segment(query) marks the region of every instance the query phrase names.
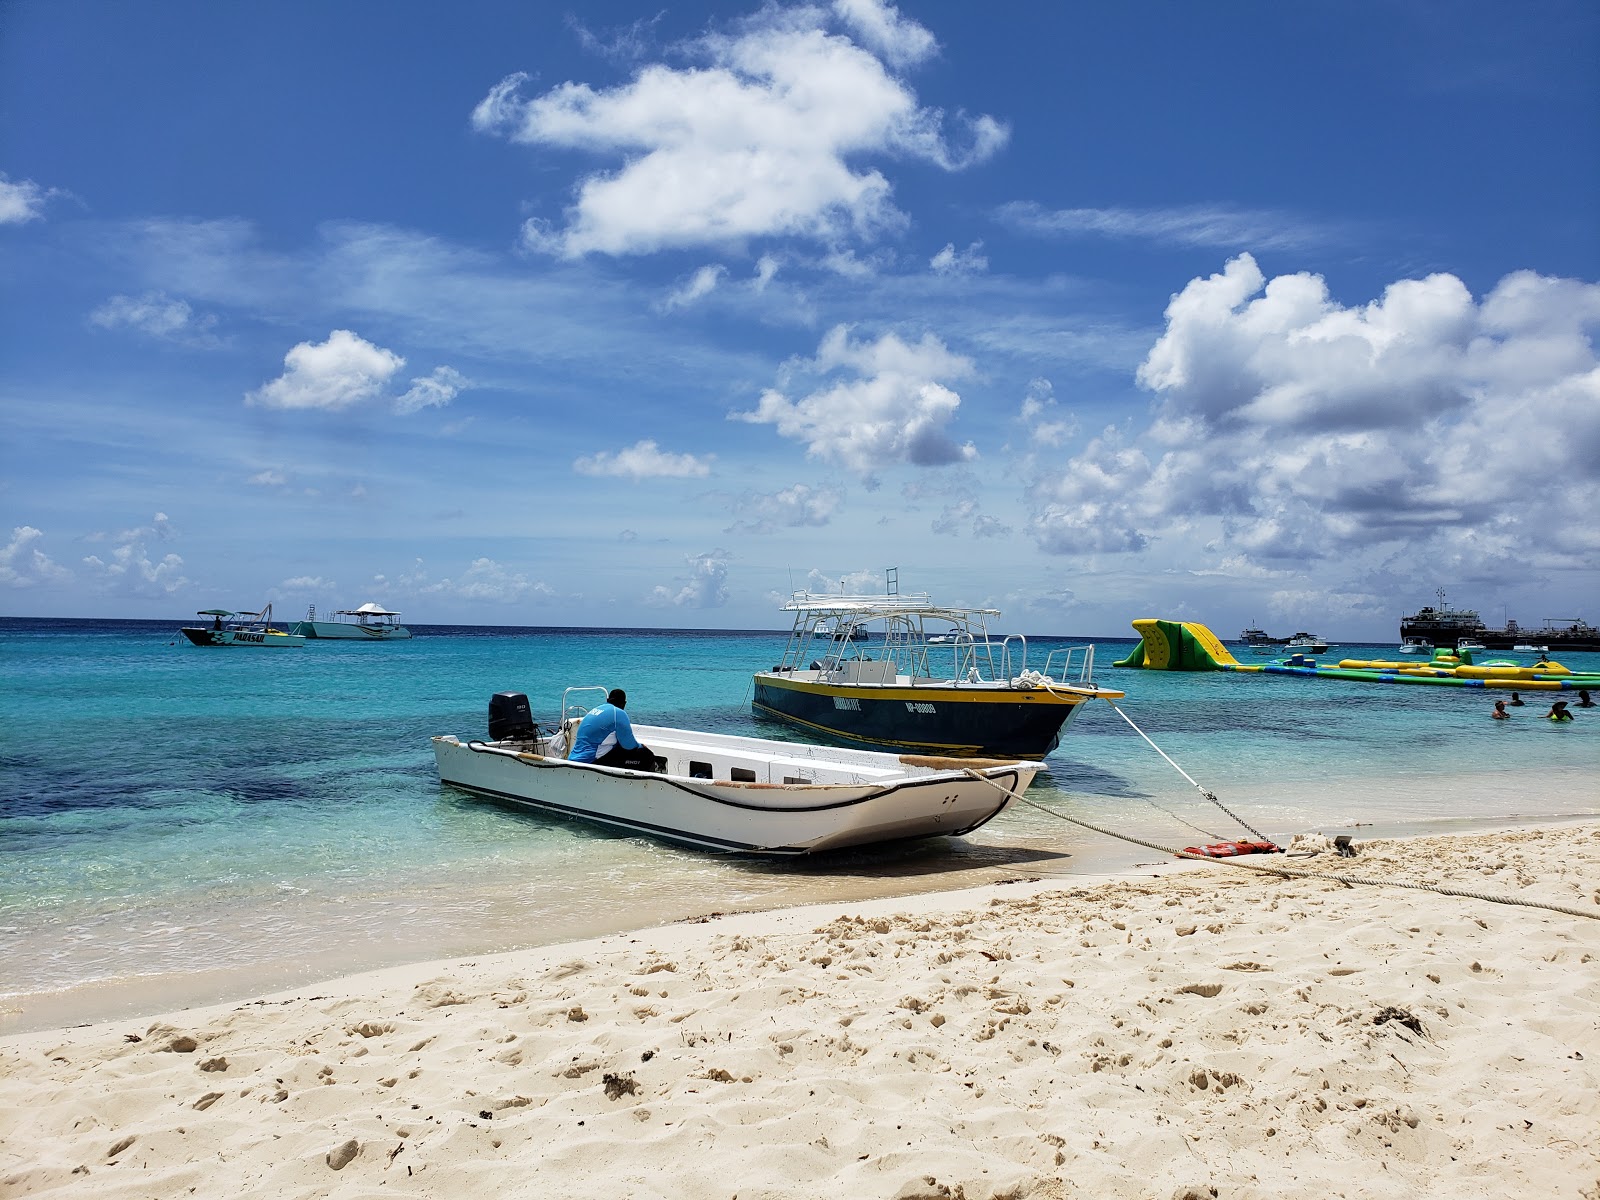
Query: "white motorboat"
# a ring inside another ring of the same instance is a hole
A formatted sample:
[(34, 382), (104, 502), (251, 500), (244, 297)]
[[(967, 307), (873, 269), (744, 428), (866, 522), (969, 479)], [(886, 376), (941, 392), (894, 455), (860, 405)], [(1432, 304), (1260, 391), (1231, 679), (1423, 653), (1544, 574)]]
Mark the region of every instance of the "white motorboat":
[(1408, 637), (1403, 639), (1398, 648), (1398, 653), (1405, 654), (1432, 654), (1432, 645), (1428, 639), (1420, 637)]
[(567, 760), (569, 739), (585, 708), (573, 702), (574, 693), (605, 693), (605, 689), (573, 688), (564, 693), (561, 718), (549, 733), (532, 723), (525, 695), (503, 692), (490, 701), (490, 741), (464, 740), (450, 734), (432, 738), (441, 782), (532, 808), (700, 848), (735, 853), (793, 856), (887, 841), (969, 833), (1004, 811), (1031, 782), (1040, 763), (902, 755), (634, 724), (635, 737), (654, 755), (658, 771), (646, 772)]
[(1483, 643), (1473, 639), (1468, 638), (1458, 639), (1456, 647), (1458, 655), (1462, 652), (1480, 653), (1487, 652), (1487, 648)]
[(1329, 646), (1326, 640), (1301, 630), (1292, 635), (1285, 644), (1286, 651), (1303, 654), (1307, 653), (1316, 654), (1324, 653), (1328, 650)]
[(1513, 650), (1517, 652), (1545, 654), (1549, 654), (1549, 647), (1545, 645), (1526, 643), (1522, 643), (1513, 645)]
[(204, 647), (256, 647), (267, 648), (304, 646), (305, 636), (273, 628), (272, 623), (272, 607), (269, 602), (260, 612), (235, 612), (217, 609), (202, 610), (196, 615), (211, 618), (210, 624), (183, 628), (179, 630), (192, 644)]
[(334, 639), (368, 641), (409, 639), (413, 636), (409, 629), (398, 623), (399, 612), (385, 609), (375, 603), (370, 602), (355, 609), (334, 611), (332, 620), (317, 620), (315, 606), (308, 609), (307, 617), (294, 626), (292, 632), (313, 639)]

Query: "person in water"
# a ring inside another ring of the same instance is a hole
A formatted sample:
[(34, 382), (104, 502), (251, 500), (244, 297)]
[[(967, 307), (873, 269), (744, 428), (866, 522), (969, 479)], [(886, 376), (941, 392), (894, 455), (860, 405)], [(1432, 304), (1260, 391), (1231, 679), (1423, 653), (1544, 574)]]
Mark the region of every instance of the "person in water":
[(648, 748), (639, 743), (633, 733), (630, 721), (625, 712), (626, 694), (622, 689), (613, 689), (608, 694), (606, 702), (591, 710), (581, 721), (574, 736), (570, 761), (648, 771), (655, 770), (654, 756)]
[(1579, 698), (1577, 703), (1577, 707), (1582, 708), (1589, 708), (1596, 707), (1595, 703), (1591, 698), (1588, 690), (1582, 689), (1578, 692)]
[(1541, 654), (1537, 661), (1533, 664), (1535, 668), (1544, 668), (1550, 665), (1546, 655)]
[(1525, 702), (1521, 700), (1518, 692), (1512, 692), (1509, 702), (1509, 706), (1516, 707), (1525, 706)]
[(1496, 700), (1491, 716), (1495, 719), (1509, 719), (1510, 715), (1506, 710), (1506, 702), (1503, 700)]
[(1553, 721), (1570, 721), (1574, 719), (1572, 714), (1567, 709), (1568, 701), (1555, 701), (1546, 716)]

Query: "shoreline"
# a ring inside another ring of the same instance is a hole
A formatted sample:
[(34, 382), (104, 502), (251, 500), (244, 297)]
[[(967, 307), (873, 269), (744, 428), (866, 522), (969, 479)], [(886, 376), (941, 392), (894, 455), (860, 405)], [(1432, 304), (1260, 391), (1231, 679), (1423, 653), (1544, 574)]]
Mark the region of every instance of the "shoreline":
[[(809, 1197), (826, 1190), (889, 1197), (1242, 1196), (1423, 1194), (1582, 1196), (1600, 1181), (1600, 921), (1429, 893), (1280, 878), (1205, 864), (1165, 863), (1134, 878), (1043, 879), (946, 892), (721, 916), (502, 954), (387, 968), (235, 1004), (0, 1037), (0, 1183), (16, 1194), (67, 1184), (86, 1195), (198, 1195), (451, 1194), (486, 1186), (528, 1195)], [(1357, 859), (1295, 859), (1323, 871), (1441, 883), (1600, 909), (1600, 822), (1362, 843)]]
[[(731, 887), (719, 898), (670, 897), (621, 918), (608, 911), (564, 924), (554, 935), (529, 938), (519, 919), (525, 897), (513, 886), (491, 904), (482, 896), (478, 907), (487, 907), (473, 942), (429, 945), (435, 952), (418, 954), (397, 941), (390, 951), (368, 951), (351, 967), (347, 944), (298, 951), (291, 957), (198, 970), (164, 971), (89, 980), (68, 986), (0, 995), (0, 1037), (233, 1003), (263, 995), (328, 984), (347, 975), (419, 968), (429, 963), (527, 952), (729, 915), (769, 915), (835, 905), (893, 904), (928, 897), (950, 897), (1002, 885), (1039, 881), (1048, 888), (1155, 877), (1186, 865), (1183, 861), (1161, 858), (1147, 848), (1088, 833), (1062, 823), (1063, 835), (1089, 841), (1040, 845), (1037, 830), (1012, 835), (1003, 855), (966, 861), (938, 855), (934, 864), (901, 862), (822, 875), (835, 895), (818, 898), (811, 873), (794, 874), (794, 864), (781, 864), (765, 875), (750, 863), (767, 890)], [(1329, 836), (1343, 831), (1365, 839), (1405, 839), (1560, 827), (1600, 820), (1599, 813), (1431, 819), (1420, 822), (1326, 822), (1319, 828)], [(982, 835), (957, 840), (956, 854), (1001, 849), (982, 844)], [(1242, 788), (1240, 803), (1260, 805), (1266, 797)], [(1190, 834), (1173, 844), (1207, 840)], [(404, 926), (385, 930), (398, 940)]]

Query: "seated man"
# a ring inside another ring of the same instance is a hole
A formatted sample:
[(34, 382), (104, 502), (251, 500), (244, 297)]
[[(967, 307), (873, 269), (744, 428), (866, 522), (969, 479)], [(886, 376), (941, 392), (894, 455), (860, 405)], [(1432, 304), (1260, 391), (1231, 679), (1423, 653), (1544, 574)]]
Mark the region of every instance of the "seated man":
[(581, 721), (574, 736), (569, 760), (652, 772), (655, 768), (654, 755), (634, 737), (629, 719), (624, 711), (626, 696), (622, 689), (612, 689), (605, 702), (589, 712)]

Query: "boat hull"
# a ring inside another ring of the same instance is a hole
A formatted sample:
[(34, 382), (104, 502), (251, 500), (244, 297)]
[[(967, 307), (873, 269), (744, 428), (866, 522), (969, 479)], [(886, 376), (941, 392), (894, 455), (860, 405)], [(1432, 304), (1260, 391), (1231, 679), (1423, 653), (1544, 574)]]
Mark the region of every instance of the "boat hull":
[[(508, 743), (463, 742), (450, 735), (432, 739), (441, 782), (545, 812), (708, 850), (761, 855), (795, 856), (882, 842), (968, 833), (997, 816), (1030, 784), (1038, 767), (1024, 762), (975, 764), (983, 779), (958, 766), (918, 773), (896, 757), (721, 735), (696, 736), (693, 741), (673, 741), (684, 732), (635, 725), (640, 740), (668, 762), (668, 773), (656, 774), (585, 764), (518, 750)], [(733, 762), (753, 767), (756, 780), (731, 780)], [(838, 756), (851, 754), (867, 765), (838, 769)], [(834, 774), (841, 782), (817, 782)], [(704, 773), (691, 774), (691, 762)]]
[(838, 684), (759, 672), (754, 681), (753, 712), (847, 744), (962, 757), (1042, 759), (1058, 745), (1064, 727), (1087, 697), (1039, 688)]
[(293, 633), (315, 640), (343, 640), (358, 641), (403, 640), (412, 638), (412, 633), (405, 626), (384, 626), (364, 625), (350, 622), (302, 620), (293, 627)]
[(237, 630), (184, 627), (180, 631), (193, 645), (207, 647), (232, 647), (277, 648), (304, 646), (306, 639), (295, 633), (245, 631)]

